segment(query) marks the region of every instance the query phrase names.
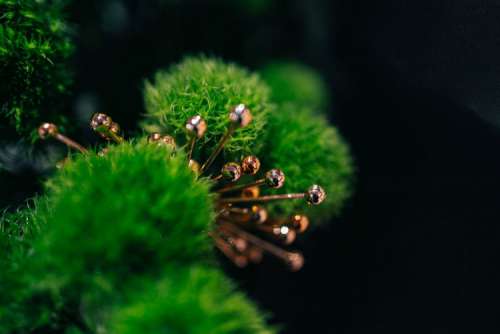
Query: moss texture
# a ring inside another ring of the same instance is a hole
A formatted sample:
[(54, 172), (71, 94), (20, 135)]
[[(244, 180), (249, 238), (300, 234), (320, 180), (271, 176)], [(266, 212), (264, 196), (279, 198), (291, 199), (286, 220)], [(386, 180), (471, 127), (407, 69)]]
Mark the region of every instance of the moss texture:
[(26, 207), (18, 210), (12, 213), (4, 212), (0, 218), (0, 230), (1, 254), (3, 255), (0, 260), (10, 262), (16, 262), (16, 259), (11, 257), (21, 256), (28, 249), (32, 241), (38, 234), (41, 227), (43, 226), (41, 221), (35, 218), (47, 210), (47, 203), (46, 198), (35, 198), (27, 202)]
[(15, 308), (26, 320), (17, 317), (11, 322), (16, 330), (59, 330), (75, 326), (81, 329), (95, 331), (106, 322), (111, 308), (122, 301), (126, 292), (144, 280), (153, 280), (161, 275), (166, 265), (173, 268), (197, 262), (212, 263), (213, 249), (208, 234), (213, 218), (212, 200), (206, 183), (197, 179), (187, 167), (182, 153), (170, 159), (170, 152), (163, 147), (143, 143), (137, 144), (126, 143), (112, 148), (104, 158), (92, 153), (86, 156), (79, 156), (48, 182), (48, 195), (51, 209), (34, 215), (37, 222), (43, 222), (40, 236), (34, 240), (28, 256), (22, 261), (15, 272), (17, 285), (24, 287), (15, 292)]
[[(215, 215), (210, 181), (197, 177), (187, 168), (185, 152), (179, 149), (174, 155), (167, 148), (147, 143), (143, 139), (110, 147), (107, 155), (99, 156), (93, 152), (74, 156), (47, 184), (45, 197), (34, 201), (30, 208), (3, 217), (0, 221), (0, 246), (3, 253), (0, 263), (5, 269), (0, 274), (0, 303), (7, 306), (0, 309), (0, 333), (151, 333), (273, 333), (254, 305), (233, 287), (213, 265), (213, 247), (208, 235)], [(272, 213), (288, 215), (302, 211), (322, 221), (338, 213), (351, 191), (352, 163), (347, 147), (335, 129), (322, 117), (313, 112), (311, 105), (320, 106), (318, 96), (286, 103), (274, 95), (278, 107), (269, 102), (269, 89), (258, 77), (234, 65), (228, 65), (219, 60), (200, 57), (189, 58), (165, 72), (159, 72), (152, 83), (146, 83), (145, 96), (148, 113), (145, 129), (174, 135), (179, 145), (187, 143), (184, 127), (187, 118), (201, 114), (209, 124), (207, 134), (197, 145), (196, 157), (201, 161), (209, 154), (227, 129), (229, 109), (239, 103), (246, 103), (253, 112), (254, 122), (247, 128), (237, 131), (225, 150), (225, 160), (237, 159), (246, 154), (260, 154), (264, 169), (277, 167), (284, 170), (287, 178), (285, 186), (277, 192), (303, 192), (313, 183), (321, 184), (328, 193), (326, 203), (310, 209), (303, 201), (290, 201), (271, 204)]]
[[(135, 144), (126, 144), (111, 147), (109, 153), (102, 157), (95, 154), (80, 157), (68, 165), (47, 184), (52, 204), (50, 224), (39, 245), (42, 252), (50, 253), (59, 259), (64, 270), (73, 273), (77, 279), (80, 274), (96, 271), (107, 271), (116, 276), (117, 281), (121, 280), (121, 273), (115, 270), (150, 270), (166, 261), (186, 262), (208, 258), (212, 247), (207, 235), (213, 219), (212, 201), (206, 182), (198, 181), (186, 165), (184, 156), (179, 154), (172, 158), (166, 148), (145, 143)], [(93, 236), (88, 240), (82, 240), (81, 235)], [(144, 259), (148, 259), (149, 263), (144, 263)]]
[[(0, 265), (1, 269), (0, 274), (0, 333), (11, 333), (18, 329), (26, 329), (31, 327), (37, 317), (32, 311), (36, 308), (31, 309), (26, 307), (25, 301), (29, 300), (28, 296), (27, 287), (23, 278), (24, 264), (32, 249), (32, 243), (37, 238), (44, 223), (41, 219), (36, 219), (40, 215), (45, 215), (48, 208), (46, 197), (29, 201), (24, 209), (11, 213), (4, 213), (0, 218)], [(45, 306), (40, 312), (43, 313)]]
[(315, 111), (323, 111), (328, 106), (329, 100), (329, 95), (327, 87), (320, 75), (311, 68), (296, 62), (286, 61), (271, 63), (261, 69), (260, 73), (263, 79), (271, 88), (273, 102), (280, 104), (283, 103), (294, 103), (301, 106), (305, 106)]
[(280, 168), (285, 172), (286, 180), (284, 187), (273, 192), (277, 193), (290, 192), (305, 192), (311, 184), (320, 184), (327, 191), (327, 199), (319, 206), (310, 207), (303, 201), (284, 201), (275, 203), (269, 206), (270, 212), (290, 214), (306, 212), (310, 217), (316, 218), (314, 223), (324, 222), (329, 218), (339, 213), (345, 201), (351, 194), (353, 174), (353, 165), (348, 147), (336, 129), (328, 124), (327, 120), (323, 116), (315, 115), (308, 107), (300, 107), (294, 104), (282, 104), (269, 118), (267, 133), (265, 152), (269, 152), (264, 161), (266, 168)]
[(67, 92), (72, 79), (71, 72), (68, 67), (68, 60), (73, 50), (73, 46), (70, 40), (70, 30), (64, 18), (63, 9), (67, 1), (61, 0), (47, 1), (26, 0), (22, 1), (12, 0), (0, 0), (0, 72), (2, 76), (0, 83), (0, 123), (16, 129), (17, 133), (26, 136), (36, 137), (34, 130), (42, 120), (53, 120), (64, 126), (61, 111), (64, 107), (64, 96)]
[(176, 270), (168, 270), (161, 281), (146, 286), (145, 290), (134, 296), (130, 304), (117, 310), (112, 317), (110, 333), (134, 334), (139, 333), (185, 333), (200, 334), (211, 333), (270, 334), (276, 332), (266, 326), (264, 319), (255, 306), (243, 295), (235, 290), (234, 286), (220, 271), (213, 268), (198, 266), (194, 266)]
[(145, 100), (148, 119), (143, 127), (149, 132), (156, 131), (167, 133), (174, 136), (179, 144), (186, 144), (185, 124), (188, 118), (198, 114), (205, 118), (208, 128), (205, 135), (196, 146), (202, 150), (194, 156), (201, 162), (213, 149), (225, 132), (229, 124), (228, 115), (231, 108), (241, 103), (245, 104), (252, 111), (253, 119), (249, 126), (237, 130), (226, 145), (224, 150), (227, 159), (240, 158), (243, 154), (257, 153), (263, 144), (262, 135), (271, 106), (269, 102), (269, 91), (266, 85), (257, 76), (233, 64), (226, 64), (220, 60), (201, 57), (188, 58), (166, 71), (161, 71), (156, 74), (152, 82), (147, 82), (145, 86)]

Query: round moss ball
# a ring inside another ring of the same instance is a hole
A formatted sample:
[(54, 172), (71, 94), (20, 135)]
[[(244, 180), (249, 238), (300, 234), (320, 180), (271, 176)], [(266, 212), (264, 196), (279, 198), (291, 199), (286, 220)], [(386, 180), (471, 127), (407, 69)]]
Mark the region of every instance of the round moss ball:
[(212, 244), (208, 235), (213, 219), (213, 200), (209, 192), (209, 185), (202, 180), (198, 180), (187, 166), (186, 157), (181, 154), (171, 158), (171, 152), (164, 147), (145, 143), (133, 144), (126, 143), (110, 147), (107, 155), (99, 156), (94, 153), (78, 156), (75, 161), (70, 162), (53, 178), (48, 183), (48, 194), (51, 204), (50, 216), (46, 218), (47, 223), (41, 237), (34, 245), (37, 258), (48, 259), (49, 265), (43, 271), (48, 273), (46, 286), (63, 285), (69, 281), (79, 281), (97, 274), (114, 287), (132, 276), (158, 273), (167, 264), (199, 262), (212, 258)]
[(183, 333), (200, 334), (211, 333), (228, 334), (232, 333), (247, 334), (270, 334), (276, 331), (266, 326), (264, 319), (257, 309), (242, 293), (236, 292), (232, 284), (221, 271), (211, 268), (199, 266), (193, 266), (166, 271), (164, 279), (146, 286), (144, 290), (137, 291), (130, 304), (118, 309), (110, 321), (111, 333), (133, 334), (140, 333)]
[(294, 200), (274, 202), (269, 206), (271, 213), (290, 215), (298, 213), (303, 213), (315, 218), (320, 222), (339, 213), (345, 201), (352, 193), (353, 164), (348, 147), (338, 132), (323, 116), (315, 115), (308, 107), (302, 107), (292, 104), (284, 104), (270, 116), (266, 142), (265, 152), (268, 152), (263, 160), (266, 169), (279, 168), (285, 173), (286, 179), (284, 187), (272, 193), (298, 193), (307, 191), (311, 185), (317, 184), (323, 187), (327, 194), (326, 200), (318, 206), (310, 206), (303, 200)]
[(327, 86), (319, 74), (311, 68), (301, 64), (293, 62), (283, 62), (272, 63), (264, 67), (260, 72), (263, 79), (271, 88), (271, 97), (274, 102), (279, 104), (286, 103), (294, 103), (303, 106), (307, 106), (315, 111), (319, 110), (323, 111), (329, 105), (329, 95)]
[(243, 154), (258, 153), (263, 142), (262, 137), (263, 131), (270, 108), (269, 99), (269, 91), (267, 85), (261, 81), (257, 75), (250, 73), (246, 70), (233, 64), (228, 64), (220, 60), (202, 57), (188, 58), (166, 71), (159, 71), (151, 82), (146, 82), (144, 90), (147, 118), (144, 124), (144, 129), (149, 132), (160, 132), (174, 136), (178, 144), (187, 144), (186, 123), (189, 118), (199, 114), (204, 119), (207, 125), (207, 129), (203, 137), (198, 140), (194, 156), (196, 160), (202, 161), (209, 155), (227, 130), (229, 125), (229, 113), (236, 105), (243, 104), (251, 110), (252, 120), (248, 126), (236, 130), (223, 149), (227, 159), (239, 159)]

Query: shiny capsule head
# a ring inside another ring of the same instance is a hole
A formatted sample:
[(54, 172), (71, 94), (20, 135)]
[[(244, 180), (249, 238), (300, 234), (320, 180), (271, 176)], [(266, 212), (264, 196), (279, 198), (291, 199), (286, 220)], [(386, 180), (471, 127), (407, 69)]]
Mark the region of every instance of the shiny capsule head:
[(276, 189), (280, 188), (284, 185), (285, 181), (285, 174), (279, 169), (271, 169), (266, 173), (265, 178), (266, 183), (270, 188), (274, 188)]
[(273, 227), (273, 234), (281, 240), (284, 244), (289, 245), (294, 242), (296, 238), (296, 234), (295, 230), (285, 225), (281, 225)]
[(246, 267), (248, 264), (248, 258), (243, 255), (236, 255), (233, 260), (234, 263), (237, 267), (242, 268)]
[(171, 136), (167, 135), (163, 135), (165, 136), (162, 136), (159, 142), (160, 145), (163, 145), (172, 149), (174, 149), (176, 148), (176, 144), (175, 139)]
[(121, 129), (118, 123), (114, 122), (112, 122), (110, 126), (109, 130), (115, 134), (119, 134), (119, 133)]
[(199, 174), (200, 170), (201, 167), (199, 163), (194, 160), (190, 159), (192, 160), (189, 160), (188, 167), (197, 175)]
[(38, 134), (41, 139), (47, 139), (47, 138), (55, 136), (58, 132), (58, 129), (56, 125), (51, 123), (43, 123), (38, 129)]
[(267, 210), (259, 206), (255, 206), (252, 206), (251, 211), (251, 221), (257, 224), (261, 224), (265, 223), (268, 217), (268, 215)]
[(318, 185), (312, 185), (308, 190), (306, 195), (306, 199), (309, 204), (313, 205), (317, 205), (321, 203), (325, 200), (326, 196), (326, 193), (322, 187)]
[(185, 126), (187, 132), (190, 137), (195, 138), (202, 138), (205, 133), (207, 129), (207, 125), (205, 121), (199, 114), (188, 119)]
[(243, 189), (241, 195), (242, 197), (247, 198), (255, 198), (259, 197), (260, 193), (260, 187), (256, 186), (251, 186), (253, 187), (248, 187)]
[(162, 139), (162, 135), (159, 133), (153, 133), (149, 135), (147, 139), (148, 143), (157, 143)]
[(118, 123), (112, 122), (109, 127), (103, 126), (95, 128), (94, 130), (98, 132), (101, 137), (107, 140), (111, 140), (110, 133), (112, 133), (116, 135), (119, 135), (120, 129), (121, 129)]
[(297, 252), (292, 252), (288, 254), (287, 259), (287, 263), (289, 267), (289, 269), (293, 272), (299, 271), (303, 266), (304, 264), (304, 259), (303, 255)]
[(240, 165), (234, 162), (229, 162), (224, 165), (221, 171), (223, 178), (231, 182), (234, 182), (240, 179), (242, 172)]
[(93, 130), (97, 131), (105, 129), (110, 131), (113, 123), (112, 119), (108, 115), (101, 113), (97, 113), (92, 116), (91, 120), (90, 125)]
[(252, 118), (252, 116), (250, 110), (243, 104), (239, 104), (231, 110), (230, 115), (229, 113), (229, 118), (231, 122), (239, 127), (245, 127), (251, 122)]
[(148, 143), (156, 144), (160, 146), (164, 146), (174, 150), (176, 149), (176, 145), (175, 140), (173, 137), (166, 135), (162, 135), (159, 133), (153, 133), (148, 136)]
[(297, 231), (297, 232), (302, 233), (306, 231), (309, 225), (309, 220), (307, 216), (303, 215), (294, 215), (291, 220), (290, 226)]
[(254, 175), (259, 171), (260, 167), (261, 164), (259, 159), (255, 156), (247, 156), (242, 160), (241, 164), (241, 168), (243, 173), (249, 175)]
[(262, 249), (254, 246), (248, 249), (246, 253), (247, 253), (247, 258), (253, 263), (259, 263), (261, 262), (263, 257), (263, 253)]
[(238, 252), (244, 252), (246, 251), (248, 247), (248, 243), (245, 239), (239, 238), (231, 238), (231, 240), (230, 242), (233, 246)]

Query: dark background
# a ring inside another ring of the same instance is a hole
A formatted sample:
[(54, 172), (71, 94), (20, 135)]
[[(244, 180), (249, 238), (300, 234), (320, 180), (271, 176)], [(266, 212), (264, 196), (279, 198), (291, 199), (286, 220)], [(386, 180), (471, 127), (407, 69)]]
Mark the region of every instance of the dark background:
[[(227, 270), (262, 308), (273, 313), (272, 321), (283, 325), (286, 333), (497, 333), (500, 329), (498, 322), (500, 289), (498, 253), (500, 184), (500, 137), (498, 103), (500, 96), (500, 5), (494, 1), (436, 0), (406, 1), (370, 0), (254, 1), (250, 9), (241, 1), (98, 1), (76, 1), (70, 11), (78, 47), (75, 57), (76, 82), (72, 110), (80, 125), (74, 136), (88, 143), (93, 143), (92, 135), (86, 129), (87, 116), (94, 111), (105, 111), (130, 131), (134, 131), (143, 110), (141, 88), (143, 78), (189, 54), (216, 55), (256, 69), (275, 59), (293, 59), (312, 65), (330, 84), (333, 100), (330, 117), (351, 145), (358, 169), (357, 193), (341, 217), (325, 228), (313, 231), (299, 244), (308, 259), (302, 272), (291, 274), (270, 260), (259, 266), (240, 271), (228, 266)], [(1, 200), (12, 206), (39, 190), (38, 175), (27, 163), (10, 176), (9, 195)]]

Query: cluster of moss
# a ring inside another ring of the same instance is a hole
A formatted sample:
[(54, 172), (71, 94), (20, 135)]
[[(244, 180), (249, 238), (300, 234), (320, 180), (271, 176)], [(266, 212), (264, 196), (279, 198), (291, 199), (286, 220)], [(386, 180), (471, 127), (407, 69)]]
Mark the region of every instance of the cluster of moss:
[(199, 114), (207, 120), (208, 132), (198, 145), (202, 151), (198, 159), (204, 159), (227, 129), (229, 108), (239, 103), (247, 103), (254, 116), (254, 121), (246, 128), (237, 131), (224, 150), (225, 160), (238, 159), (247, 154), (259, 155), (266, 169), (281, 168), (287, 176), (286, 186), (280, 192), (303, 192), (312, 184), (321, 184), (328, 193), (327, 202), (320, 207), (312, 209), (302, 202), (284, 202), (271, 205), (271, 211), (276, 214), (293, 214), (297, 212), (306, 212), (320, 222), (339, 213), (345, 201), (350, 195), (353, 168), (348, 148), (335, 128), (331, 126), (319, 111), (327, 107), (328, 103), (326, 85), (317, 74), (306, 66), (285, 62), (268, 65), (261, 72), (268, 86), (257, 77), (232, 64), (228, 65), (220, 61), (201, 57), (188, 59), (166, 71), (157, 74), (153, 83), (147, 82), (145, 88), (146, 109), (148, 115), (145, 130), (171, 133), (182, 143), (186, 143), (185, 122), (189, 117)]
[(289, 214), (295, 212), (304, 213), (313, 218), (315, 223), (325, 223), (330, 218), (339, 214), (345, 202), (351, 195), (353, 184), (353, 162), (347, 145), (335, 127), (331, 126), (322, 112), (329, 107), (329, 100), (326, 85), (319, 75), (312, 69), (304, 65), (291, 62), (275, 62), (264, 67), (261, 71), (263, 77), (271, 89), (273, 102), (277, 104), (275, 111), (269, 116), (264, 151), (269, 152), (264, 163), (267, 168), (276, 167), (284, 170), (287, 177), (284, 187), (278, 192), (304, 192), (311, 184), (320, 184), (325, 190), (328, 196), (323, 204), (317, 207), (311, 207), (297, 201), (288, 201), (270, 204), (269, 209), (276, 214)]
[(67, 23), (64, 19), (63, 10), (67, 1), (63, 0), (0, 0), (0, 72), (2, 76), (0, 83), (0, 123), (9, 125), (1, 129), (5, 131), (13, 126), (18, 134), (33, 137), (33, 131), (40, 122), (43, 114), (43, 120), (54, 120), (61, 124), (64, 119), (60, 116), (64, 106), (63, 98), (67, 91), (72, 79), (71, 72), (68, 68), (68, 60), (73, 48), (70, 38), (70, 30)]
[[(183, 150), (173, 152), (167, 148), (139, 140), (110, 147), (103, 157), (93, 152), (77, 156), (48, 181), (45, 195), (34, 202), (33, 207), (3, 217), (0, 222), (3, 271), (0, 275), (0, 303), (7, 306), (0, 309), (0, 334), (16, 332), (73, 333), (142, 333), (146, 332), (201, 333), (274, 333), (275, 329), (268, 327), (255, 305), (233, 287), (216, 267), (209, 235), (214, 218), (213, 195), (210, 191), (211, 180), (196, 177), (187, 166)], [(146, 129), (157, 129), (174, 135), (180, 144), (185, 143), (184, 125), (188, 117), (201, 113), (209, 125), (206, 136), (198, 145), (200, 159), (212, 151), (228, 125), (228, 109), (238, 103), (246, 103), (252, 110), (255, 121), (247, 128), (238, 131), (223, 153), (227, 158), (238, 158), (248, 153), (258, 154), (265, 165), (284, 169), (287, 175), (286, 191), (302, 191), (314, 182), (323, 185), (329, 193), (328, 201), (317, 216), (323, 218), (336, 214), (350, 192), (351, 162), (347, 149), (336, 131), (322, 118), (300, 103), (272, 103), (269, 99), (269, 88), (255, 75), (234, 65), (207, 58), (189, 58), (180, 64), (158, 74), (154, 82), (146, 85), (146, 103), (149, 116), (145, 124)], [(272, 206), (273, 213), (289, 214), (308, 209), (303, 202), (287, 202)]]
[(173, 66), (167, 71), (160, 71), (156, 74), (153, 82), (146, 82), (144, 95), (146, 104), (147, 118), (144, 127), (147, 131), (158, 131), (174, 135), (178, 143), (186, 143), (185, 123), (191, 116), (201, 115), (207, 123), (208, 129), (204, 137), (200, 139), (198, 145), (201, 149), (196, 159), (200, 160), (205, 159), (228, 128), (229, 120), (228, 116), (231, 109), (243, 102), (252, 112), (253, 119), (249, 126), (235, 132), (231, 139), (225, 146), (226, 159), (237, 159), (246, 154), (259, 151), (263, 144), (262, 137), (270, 109), (269, 90), (256, 74), (251, 74), (247, 71), (233, 64), (227, 64), (220, 60), (200, 57), (198, 58), (188, 58), (179, 64)]
[(273, 328), (268, 328), (256, 308), (242, 293), (235, 291), (234, 285), (225, 276), (220, 270), (204, 266), (195, 265), (177, 270), (170, 269), (165, 272), (164, 279), (149, 285), (142, 291), (135, 296), (130, 304), (115, 311), (111, 318), (111, 333), (133, 334), (140, 333), (187, 333), (198, 334), (213, 333), (270, 334), (275, 332)]
[[(208, 235), (213, 219), (214, 211), (208, 183), (198, 179), (185, 165), (185, 156), (179, 152), (174, 158), (166, 148), (142, 143), (135, 144), (127, 143), (114, 147), (103, 158), (93, 153), (78, 157), (72, 161), (47, 184), (47, 209), (28, 210), (4, 217), (2, 221), (2, 247), (5, 252), (6, 271), (0, 277), (3, 305), (8, 305), (2, 315), (2, 326), (6, 333), (11, 331), (32, 332), (38, 330), (54, 332), (72, 328), (79, 331), (132, 333), (145, 332), (153, 328), (171, 328), (177, 332), (192, 332), (194, 316), (197, 320), (198, 333), (211, 332), (213, 328), (244, 333), (268, 333), (263, 321), (252, 304), (240, 295), (234, 294), (219, 271), (214, 268), (213, 251)], [(36, 226), (35, 238), (28, 237), (26, 232)], [(144, 307), (147, 315), (143, 317), (138, 311)]]
[(334, 127), (330, 126), (324, 116), (314, 114), (310, 108), (290, 103), (280, 105), (269, 121), (265, 152), (269, 152), (264, 163), (267, 168), (280, 168), (286, 172), (286, 181), (282, 189), (270, 191), (274, 193), (289, 193), (304, 192), (313, 184), (321, 185), (325, 190), (327, 194), (326, 200), (319, 206), (309, 206), (301, 201), (287, 201), (275, 202), (268, 206), (269, 210), (276, 215), (299, 213), (304, 213), (311, 217), (316, 224), (327, 222), (333, 216), (339, 214), (345, 202), (351, 194), (352, 188), (353, 169), (351, 157), (347, 145)]

